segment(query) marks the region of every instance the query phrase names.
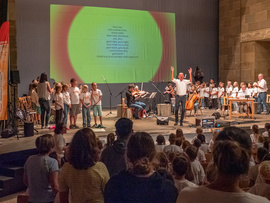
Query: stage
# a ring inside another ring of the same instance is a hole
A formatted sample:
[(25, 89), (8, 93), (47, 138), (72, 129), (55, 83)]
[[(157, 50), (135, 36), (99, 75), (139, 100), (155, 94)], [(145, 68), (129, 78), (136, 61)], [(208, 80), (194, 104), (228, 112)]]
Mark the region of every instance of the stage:
[[(175, 132), (178, 127), (182, 129), (187, 140), (191, 140), (195, 135), (195, 117), (188, 112), (187, 112), (184, 120), (183, 127), (179, 126), (174, 126), (174, 115), (169, 116), (169, 125), (156, 125), (157, 120), (155, 116), (141, 119), (139, 120), (132, 120), (134, 125), (133, 128), (135, 132), (140, 131), (144, 131), (152, 135), (154, 140), (159, 133), (165, 136), (168, 145), (168, 135)], [(36, 128), (39, 132), (39, 134), (35, 133), (33, 137), (25, 137), (21, 134), (17, 140), (17, 137), (4, 138), (0, 138), (0, 154), (4, 154), (12, 152), (16, 152), (24, 150), (31, 149), (35, 148), (35, 139), (40, 135), (44, 134), (49, 133), (53, 134), (53, 130), (47, 129), (40, 129), (40, 125), (35, 125)], [(225, 121), (230, 122), (231, 126), (235, 126), (244, 128), (249, 131), (253, 124), (257, 124), (262, 131), (266, 122), (270, 122), (269, 115), (259, 115), (255, 114), (255, 119), (243, 118), (235, 118), (230, 120), (228, 115), (225, 117)], [(105, 144), (107, 134), (111, 133), (115, 133), (115, 123), (118, 119), (116, 109), (114, 109), (110, 115), (106, 116), (109, 112), (109, 110), (103, 110), (103, 125), (107, 128), (103, 129), (93, 129), (99, 139)], [(67, 143), (69, 143), (77, 129), (72, 129), (67, 131), (67, 134), (64, 135)], [(211, 128), (205, 128), (204, 133), (206, 137), (207, 142), (211, 139), (212, 135), (211, 132)], [(202, 110), (202, 116), (211, 116), (215, 112), (219, 112), (214, 110)], [(82, 128), (82, 115), (79, 113), (78, 118), (77, 125)], [(20, 133), (23, 133), (23, 129), (24, 128), (20, 127)], [(93, 125), (93, 116), (92, 119), (91, 125)], [(219, 119), (224, 121), (224, 118)], [(199, 111), (199, 116), (201, 116)]]

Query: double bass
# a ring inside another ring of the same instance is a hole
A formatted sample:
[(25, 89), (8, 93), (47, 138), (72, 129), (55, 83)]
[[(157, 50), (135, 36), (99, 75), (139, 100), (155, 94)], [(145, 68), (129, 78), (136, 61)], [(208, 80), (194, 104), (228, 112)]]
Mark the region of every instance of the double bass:
[(193, 110), (194, 109), (194, 105), (197, 100), (198, 100), (198, 96), (195, 90), (192, 94), (190, 94), (189, 98), (186, 102), (185, 107), (186, 110)]

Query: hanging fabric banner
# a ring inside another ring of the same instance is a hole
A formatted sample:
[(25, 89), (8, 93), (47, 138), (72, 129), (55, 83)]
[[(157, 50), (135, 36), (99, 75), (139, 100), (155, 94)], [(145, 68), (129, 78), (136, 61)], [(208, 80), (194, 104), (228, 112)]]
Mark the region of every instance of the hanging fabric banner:
[(8, 61), (9, 41), (9, 22), (4, 22), (1, 27), (0, 30), (0, 120), (7, 120), (7, 108), (8, 92), (7, 94), (8, 88)]

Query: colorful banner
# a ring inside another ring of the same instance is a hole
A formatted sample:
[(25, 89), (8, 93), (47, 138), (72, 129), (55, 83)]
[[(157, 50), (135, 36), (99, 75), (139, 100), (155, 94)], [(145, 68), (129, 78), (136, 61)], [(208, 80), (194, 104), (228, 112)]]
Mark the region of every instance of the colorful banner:
[(7, 120), (7, 104), (8, 94), (7, 90), (8, 86), (8, 60), (9, 40), (9, 22), (4, 22), (6, 23), (3, 23), (0, 29), (0, 120)]

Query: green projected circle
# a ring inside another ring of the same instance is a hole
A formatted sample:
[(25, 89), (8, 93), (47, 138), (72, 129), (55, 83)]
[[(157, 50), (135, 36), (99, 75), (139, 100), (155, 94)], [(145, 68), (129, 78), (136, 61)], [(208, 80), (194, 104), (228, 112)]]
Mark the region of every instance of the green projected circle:
[(104, 75), (109, 83), (113, 83), (147, 82), (152, 79), (159, 67), (162, 57), (162, 40), (159, 28), (151, 15), (146, 11), (142, 11), (122, 9), (103, 8), (91, 7), (84, 7), (76, 16), (71, 26), (68, 37), (68, 54), (73, 67), (78, 76), (86, 83), (97, 82), (103, 82), (101, 76)]

